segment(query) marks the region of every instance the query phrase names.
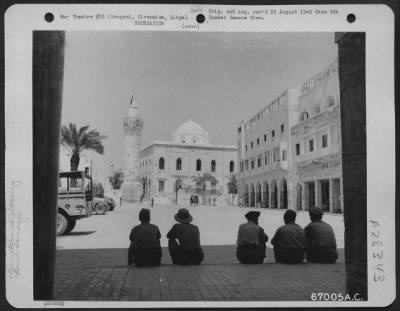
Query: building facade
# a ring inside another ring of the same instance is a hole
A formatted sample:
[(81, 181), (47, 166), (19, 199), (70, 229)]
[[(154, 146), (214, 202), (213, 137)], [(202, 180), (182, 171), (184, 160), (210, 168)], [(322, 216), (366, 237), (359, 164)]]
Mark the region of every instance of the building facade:
[(337, 59), (321, 72), (309, 79), (297, 89), (288, 89), (247, 121), (242, 121), (238, 129), (238, 156), (239, 170), (237, 175), (239, 196), (244, 206), (270, 208), (306, 210), (312, 206), (318, 206), (329, 212), (342, 212), (342, 175), (341, 158), (339, 89), (337, 69)]
[[(141, 150), (140, 156), (139, 173), (143, 186), (143, 195), (145, 200), (154, 199), (154, 204), (189, 204), (191, 195), (198, 195), (201, 204), (217, 204), (221, 205), (229, 204), (230, 198), (227, 185), (231, 175), (236, 173), (237, 169), (236, 161), (237, 153), (237, 146), (215, 145), (209, 143), (208, 133), (198, 124), (191, 119), (179, 127), (173, 134), (172, 141), (155, 141)], [(216, 182), (205, 181), (205, 192), (202, 185), (193, 177), (204, 176), (204, 174), (210, 174), (216, 178)]]
[(238, 192), (241, 196), (243, 206), (271, 208), (288, 208), (291, 204), (288, 192), (291, 188), (291, 183), (289, 167), (289, 157), (291, 154), (290, 133), (290, 129), (293, 119), (296, 118), (297, 90), (292, 89), (288, 89), (270, 103), (262, 110), (245, 122), (242, 122), (238, 130), (238, 146), (239, 150), (238, 154), (239, 170), (237, 177), (238, 181)]
[(293, 198), (296, 203), (292, 208), (299, 210), (307, 210), (313, 206), (317, 206), (328, 212), (342, 212), (342, 193), (343, 193), (341, 148), (339, 88), (338, 73), (338, 64), (337, 60), (306, 82), (301, 87), (298, 102), (298, 111), (299, 115), (291, 129), (292, 143), (292, 178), (294, 189)]

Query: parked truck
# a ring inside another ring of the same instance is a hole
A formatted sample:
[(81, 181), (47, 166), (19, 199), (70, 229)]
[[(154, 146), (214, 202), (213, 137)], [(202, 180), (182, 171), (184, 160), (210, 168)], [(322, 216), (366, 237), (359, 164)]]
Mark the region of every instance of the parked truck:
[(92, 186), (92, 179), (90, 175), (82, 171), (74, 171), (70, 172), (59, 172), (59, 185), (57, 209), (57, 236), (63, 235), (69, 233), (74, 229), (77, 220), (91, 216), (92, 212), (93, 199)]

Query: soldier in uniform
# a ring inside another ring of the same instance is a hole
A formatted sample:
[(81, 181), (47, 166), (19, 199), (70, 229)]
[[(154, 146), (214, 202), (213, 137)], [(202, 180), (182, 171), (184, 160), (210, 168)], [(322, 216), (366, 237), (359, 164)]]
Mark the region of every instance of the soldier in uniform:
[(248, 221), (248, 222), (240, 225), (238, 231), (236, 256), (239, 261), (244, 264), (257, 264), (262, 263), (266, 255), (266, 247), (265, 243), (268, 241), (268, 237), (265, 233), (263, 228), (258, 225), (258, 218), (260, 215), (260, 211), (250, 211), (244, 215)]
[(188, 265), (198, 265), (204, 260), (204, 254), (200, 244), (200, 233), (198, 227), (192, 224), (191, 223), (193, 219), (188, 210), (184, 208), (180, 208), (174, 217), (177, 222), (167, 234), (169, 251), (173, 264)]
[(305, 254), (305, 247), (306, 243), (305, 234), (304, 230), (299, 225), (295, 223), (296, 217), (296, 212), (289, 209), (284, 213), (284, 219), (285, 225), (278, 228), (274, 236), (271, 241), (271, 243), (274, 247), (274, 251), (275, 259), (277, 263), (300, 263), (304, 260)]
[(314, 207), (309, 209), (309, 213), (311, 221), (312, 222), (305, 227), (306, 245), (306, 257), (307, 261), (319, 263), (335, 263), (338, 257), (337, 246), (334, 232), (331, 226), (322, 220), (323, 212), (320, 208)]
[(131, 231), (129, 238), (131, 242), (128, 252), (128, 265), (131, 265), (133, 263), (137, 266), (151, 266), (160, 265), (162, 253), (160, 242), (161, 235), (159, 229), (156, 225), (150, 224), (150, 210), (143, 208), (139, 213), (139, 219), (141, 222), (141, 224), (134, 227)]

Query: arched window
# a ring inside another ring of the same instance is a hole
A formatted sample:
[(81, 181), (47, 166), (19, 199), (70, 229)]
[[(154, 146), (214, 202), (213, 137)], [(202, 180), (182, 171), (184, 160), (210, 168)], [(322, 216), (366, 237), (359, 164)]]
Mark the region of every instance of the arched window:
[(160, 170), (164, 170), (165, 169), (164, 166), (165, 162), (163, 157), (160, 157), (159, 160), (159, 168)]
[(308, 119), (309, 117), (308, 113), (307, 111), (303, 111), (300, 118), (300, 121), (304, 121)]
[(317, 103), (314, 107), (314, 114), (316, 114), (320, 113), (320, 107)]
[(330, 108), (328, 107), (333, 107), (335, 105), (335, 101), (333, 96), (328, 96), (327, 100), (326, 98), (327, 107)]
[(179, 157), (176, 161), (176, 170), (181, 170), (182, 168), (182, 159), (180, 158)]
[(230, 173), (233, 173), (234, 171), (234, 162), (232, 159), (229, 164), (229, 169)]
[(211, 172), (215, 172), (216, 170), (216, 162), (217, 161), (213, 160), (211, 162)]
[(196, 164), (196, 171), (201, 171), (201, 160), (199, 159), (197, 159)]

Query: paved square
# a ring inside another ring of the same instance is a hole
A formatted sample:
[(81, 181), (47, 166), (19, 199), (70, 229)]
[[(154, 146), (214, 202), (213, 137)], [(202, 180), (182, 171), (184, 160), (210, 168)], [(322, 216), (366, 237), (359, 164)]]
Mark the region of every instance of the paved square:
[[(315, 264), (305, 263), (298, 265), (275, 264), (272, 248), (267, 248), (267, 258), (262, 265), (241, 265), (236, 260), (234, 243), (237, 233), (237, 226), (245, 220), (243, 216), (248, 209), (221, 207), (198, 207), (190, 209), (195, 224), (199, 226), (201, 233), (201, 239), (205, 254), (205, 260), (201, 266), (172, 266), (167, 248), (163, 248), (162, 265), (158, 267), (140, 268), (127, 266), (127, 248), (129, 244), (128, 237), (130, 228), (138, 223), (137, 217), (140, 206), (122, 206), (104, 216), (94, 216), (79, 222), (72, 234), (57, 239), (57, 249), (54, 299), (60, 300), (111, 301), (309, 301), (312, 292), (345, 293), (345, 269), (343, 248), (339, 249), (339, 258), (336, 264)], [(152, 208), (152, 222), (158, 225), (163, 236), (162, 245), (166, 244), (165, 234), (174, 222), (173, 215), (176, 211), (176, 207), (159, 207)], [(282, 216), (284, 211), (275, 210), (271, 211), (262, 210), (260, 221), (270, 239), (277, 228), (283, 223)], [(343, 247), (342, 215), (326, 215), (327, 221), (333, 225), (338, 241), (339, 246)], [(306, 213), (299, 213), (297, 222), (303, 226), (309, 222)]]

